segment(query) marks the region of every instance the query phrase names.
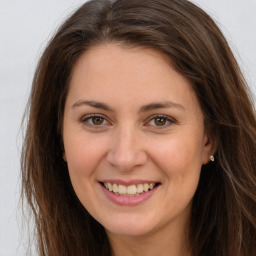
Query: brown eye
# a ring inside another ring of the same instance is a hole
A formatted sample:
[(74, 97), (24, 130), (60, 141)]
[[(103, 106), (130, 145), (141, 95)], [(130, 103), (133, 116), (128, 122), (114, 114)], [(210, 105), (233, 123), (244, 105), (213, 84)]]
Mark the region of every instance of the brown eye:
[(159, 118), (155, 118), (154, 121), (155, 125), (158, 126), (164, 126), (165, 125), (167, 120), (165, 119), (167, 118), (157, 117)]
[(101, 128), (105, 126), (110, 124), (103, 116), (94, 114), (92, 115), (85, 116), (82, 120), (82, 123), (87, 126), (93, 128)]
[(104, 123), (104, 119), (101, 117), (92, 117), (91, 120), (94, 126), (95, 124), (97, 126), (98, 125), (102, 125)]
[(170, 127), (172, 125), (177, 123), (174, 119), (169, 116), (165, 115), (155, 115), (150, 118), (150, 120), (144, 125), (148, 126), (152, 128), (160, 129), (164, 129)]

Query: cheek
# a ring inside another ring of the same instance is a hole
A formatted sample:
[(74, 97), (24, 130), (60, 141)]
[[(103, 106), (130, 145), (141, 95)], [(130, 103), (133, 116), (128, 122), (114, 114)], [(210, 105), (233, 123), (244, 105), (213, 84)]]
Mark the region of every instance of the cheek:
[(74, 190), (77, 196), (86, 209), (90, 209), (90, 208), (93, 203), (91, 200), (94, 196), (92, 187), (95, 185), (95, 180), (96, 170), (99, 163), (102, 155), (101, 153), (102, 151), (99, 143), (95, 143), (95, 142), (82, 136), (72, 136), (70, 140), (66, 140), (65, 147), (68, 168), (71, 182)]
[(169, 189), (165, 192), (169, 195), (171, 203), (170, 206), (171, 209), (176, 209), (178, 212), (188, 206), (192, 199), (194, 195), (198, 185), (201, 171), (201, 149), (199, 145), (194, 141), (183, 140), (178, 138), (165, 145), (162, 149), (157, 151), (158, 157), (158, 165), (165, 176), (166, 177), (165, 182)]
[(101, 154), (101, 149), (100, 144), (85, 137), (81, 136), (71, 136), (72, 140), (67, 140), (65, 144), (65, 151), (68, 165), (70, 174), (72, 177), (72, 175), (83, 176), (87, 176), (91, 174), (95, 169), (100, 160)]
[(155, 149), (154, 153), (152, 151), (152, 156), (154, 155), (154, 163), (158, 166), (160, 171), (165, 178), (163, 180), (165, 190), (164, 191), (168, 204), (164, 200), (163, 203), (162, 208), (166, 209), (166, 213), (170, 215), (177, 216), (185, 210), (183, 209), (190, 209), (191, 203), (196, 190), (198, 185), (201, 169), (201, 152), (197, 144), (193, 141), (189, 141), (177, 136), (176, 138), (162, 143), (161, 148), (160, 145)]
[(154, 153), (152, 153), (152, 157), (159, 167), (160, 166), (162, 171), (164, 171), (166, 175), (174, 177), (176, 176), (181, 178), (185, 176), (193, 176), (198, 177), (200, 173), (201, 169), (202, 155), (202, 149), (199, 143), (195, 140), (190, 140), (185, 138), (177, 137), (169, 141), (167, 140), (160, 145), (154, 149)]

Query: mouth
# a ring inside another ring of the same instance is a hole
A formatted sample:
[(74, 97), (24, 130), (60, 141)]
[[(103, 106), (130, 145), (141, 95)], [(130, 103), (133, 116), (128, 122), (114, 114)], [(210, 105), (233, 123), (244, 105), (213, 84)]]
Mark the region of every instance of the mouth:
[(159, 183), (148, 183), (132, 184), (128, 186), (121, 184), (112, 183), (108, 182), (100, 182), (101, 185), (106, 189), (116, 195), (124, 197), (134, 197), (139, 196), (148, 192), (154, 189), (161, 184)]

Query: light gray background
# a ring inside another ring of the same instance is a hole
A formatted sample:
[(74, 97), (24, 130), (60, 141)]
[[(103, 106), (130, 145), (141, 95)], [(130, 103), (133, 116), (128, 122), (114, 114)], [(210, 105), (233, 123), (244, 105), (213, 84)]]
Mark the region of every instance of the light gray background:
[[(21, 139), (20, 126), (36, 63), (46, 43), (56, 28), (72, 10), (85, 1), (79, 0), (0, 0), (0, 256), (26, 255), (24, 247), (26, 247), (26, 235), (21, 233), (22, 229), (21, 211), (19, 205), (20, 179), (19, 158), (21, 146)], [(229, 41), (248, 82), (256, 95), (256, 51), (255, 47), (256, 43), (256, 0), (194, 0), (216, 20)]]

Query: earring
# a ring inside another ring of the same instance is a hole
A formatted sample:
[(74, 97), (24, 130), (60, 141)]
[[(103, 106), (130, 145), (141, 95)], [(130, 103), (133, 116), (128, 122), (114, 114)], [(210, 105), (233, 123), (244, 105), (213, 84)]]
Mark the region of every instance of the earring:
[(213, 163), (215, 159), (213, 155), (211, 155), (210, 158), (210, 159)]

